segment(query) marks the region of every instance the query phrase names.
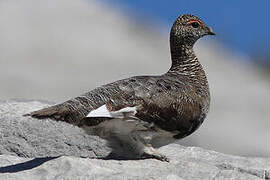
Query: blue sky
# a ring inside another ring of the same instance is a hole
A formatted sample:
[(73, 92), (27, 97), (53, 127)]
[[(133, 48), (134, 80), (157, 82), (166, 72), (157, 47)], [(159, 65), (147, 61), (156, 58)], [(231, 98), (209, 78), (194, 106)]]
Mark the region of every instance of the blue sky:
[(224, 1), (212, 0), (203, 0), (199, 1), (185, 0), (102, 0), (129, 11), (139, 18), (153, 19), (154, 20), (167, 25), (168, 29), (178, 15), (186, 13), (197, 15), (203, 19), (208, 24), (212, 27), (217, 34), (217, 38), (225, 44), (229, 48), (234, 51), (237, 51), (246, 55), (249, 56), (260, 49), (269, 53), (270, 41), (270, 0), (228, 0)]

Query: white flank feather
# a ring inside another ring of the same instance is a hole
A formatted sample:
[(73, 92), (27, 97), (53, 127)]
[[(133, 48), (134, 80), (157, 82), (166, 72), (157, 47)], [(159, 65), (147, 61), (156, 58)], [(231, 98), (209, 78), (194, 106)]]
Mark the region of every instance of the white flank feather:
[(127, 116), (133, 116), (137, 113), (136, 108), (137, 107), (126, 107), (121, 109), (117, 111), (110, 111), (108, 110), (106, 105), (102, 105), (102, 106), (90, 112), (87, 116), (88, 117), (102, 117), (119, 118), (123, 118)]
[(126, 117), (133, 116), (137, 113), (136, 108), (137, 107), (127, 107), (123, 108), (117, 111), (110, 112), (113, 117), (118, 118), (122, 118)]
[(100, 107), (96, 109), (91, 111), (87, 116), (88, 117), (112, 117), (111, 114), (107, 108), (105, 104)]

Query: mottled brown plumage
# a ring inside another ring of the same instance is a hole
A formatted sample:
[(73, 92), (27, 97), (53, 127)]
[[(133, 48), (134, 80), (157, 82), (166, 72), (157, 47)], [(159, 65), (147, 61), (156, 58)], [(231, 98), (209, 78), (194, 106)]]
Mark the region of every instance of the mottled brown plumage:
[[(162, 136), (171, 136), (176, 139), (182, 138), (194, 132), (202, 123), (205, 118), (209, 108), (210, 98), (208, 84), (205, 73), (193, 50), (194, 43), (200, 38), (206, 35), (214, 35), (211, 29), (197, 17), (192, 15), (182, 15), (176, 19), (170, 33), (170, 41), (172, 65), (168, 72), (159, 76), (138, 76), (117, 81), (97, 88), (80, 96), (60, 104), (30, 113), (29, 115), (35, 118), (50, 118), (70, 123), (76, 125), (85, 129), (87, 133), (99, 135), (109, 141), (117, 141), (123, 149), (127, 149), (127, 146), (131, 146), (129, 150), (136, 146), (135, 150), (142, 144), (144, 148), (134, 151), (140, 157), (144, 156), (164, 160), (168, 159), (164, 156), (159, 154), (153, 148), (157, 143), (153, 139), (161, 139)], [(112, 120), (116, 118), (94, 117), (86, 117), (88, 113), (104, 105), (111, 113), (122, 109), (126, 107), (136, 107), (136, 112), (134, 116), (127, 116), (134, 121), (136, 125), (131, 130), (124, 133), (119, 133), (120, 130), (107, 122), (119, 123), (124, 127), (130, 125), (126, 123), (126, 118), (122, 118), (122, 121)], [(135, 142), (129, 143), (130, 139), (123, 138), (123, 136), (128, 136), (136, 131)], [(151, 132), (143, 137), (141, 136), (142, 132)], [(104, 131), (103, 136), (97, 131)], [(150, 140), (145, 139), (151, 136)], [(121, 124), (123, 120), (125, 123)], [(110, 128), (115, 130), (109, 130)]]

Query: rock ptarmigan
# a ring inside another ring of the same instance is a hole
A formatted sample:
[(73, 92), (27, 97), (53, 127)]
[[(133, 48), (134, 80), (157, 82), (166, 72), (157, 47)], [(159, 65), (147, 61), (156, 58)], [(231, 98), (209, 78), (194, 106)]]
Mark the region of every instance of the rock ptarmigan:
[(171, 58), (172, 62), (171, 68), (165, 74), (158, 76), (137, 76), (117, 81), (97, 88), (89, 92), (60, 104), (26, 114), (35, 118), (50, 118), (56, 120), (64, 121), (83, 128), (87, 134), (93, 135), (97, 135), (107, 140), (108, 144), (112, 147), (112, 153), (117, 154), (122, 157), (129, 158), (154, 158), (163, 161), (168, 161), (167, 157), (159, 153), (155, 148), (168, 144), (176, 140), (187, 136), (194, 132), (203, 122), (209, 109), (210, 99), (209, 87), (205, 73), (193, 50), (193, 46), (198, 39), (206, 35), (215, 35), (211, 28), (206, 25), (202, 20), (195, 16), (191, 15), (181, 15), (176, 20), (171, 28), (170, 37)]

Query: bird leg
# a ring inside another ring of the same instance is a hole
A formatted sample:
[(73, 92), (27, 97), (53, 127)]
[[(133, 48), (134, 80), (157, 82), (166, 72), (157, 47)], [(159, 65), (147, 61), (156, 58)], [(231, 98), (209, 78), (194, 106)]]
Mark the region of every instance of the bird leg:
[(150, 147), (146, 145), (144, 148), (143, 154), (141, 156), (142, 158), (146, 158), (146, 159), (150, 158), (155, 159), (162, 161), (169, 162), (169, 158), (162, 154), (157, 151), (157, 150), (150, 146)]
[(169, 162), (169, 158), (168, 158), (164, 155), (160, 153), (154, 148), (152, 146), (150, 143), (151, 139), (151, 135), (150, 137), (145, 135), (145, 133), (149, 133), (144, 130), (138, 131), (139, 130), (131, 132), (132, 139), (137, 142), (137, 146), (140, 147), (140, 153), (139, 153), (141, 158), (145, 159), (149, 159), (149, 158), (153, 159), (157, 159), (157, 160)]

